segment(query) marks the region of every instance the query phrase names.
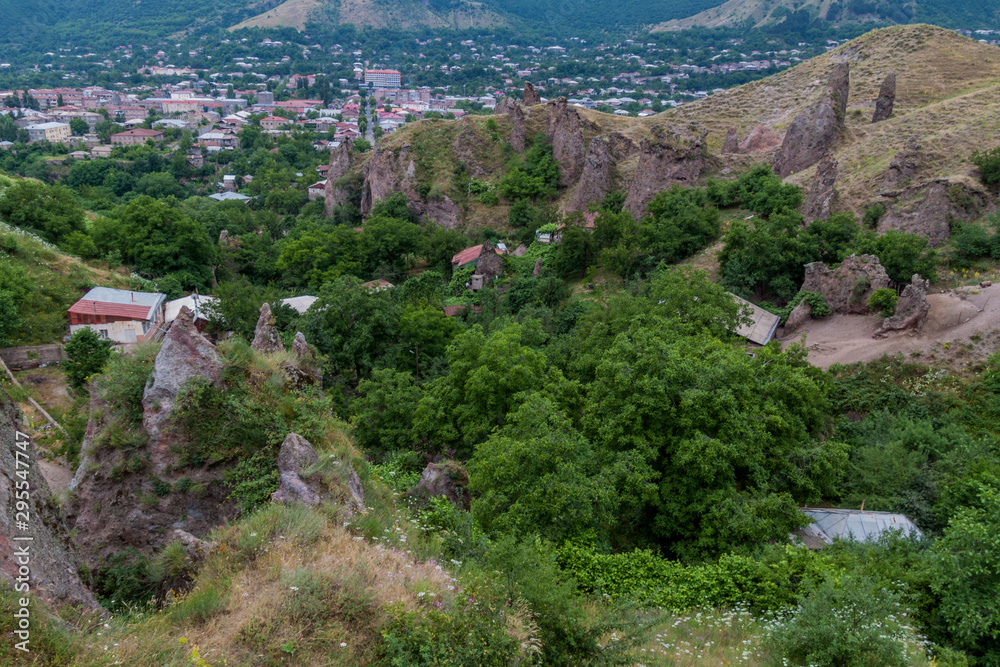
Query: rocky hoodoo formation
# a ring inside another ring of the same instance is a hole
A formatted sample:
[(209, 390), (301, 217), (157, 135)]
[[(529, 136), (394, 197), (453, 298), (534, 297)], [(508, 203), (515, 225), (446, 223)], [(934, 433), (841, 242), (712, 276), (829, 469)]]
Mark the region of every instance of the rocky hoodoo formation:
[(727, 131), (721, 150), (722, 154), (735, 154), (740, 152), (740, 146), (737, 133), (737, 128), (731, 126)]
[(515, 152), (521, 153), (525, 152), (527, 133), (524, 111), (521, 105), (515, 101), (511, 105), (508, 115), (511, 124), (511, 128), (508, 141)]
[(494, 109), (494, 115), (504, 115), (509, 113), (513, 99), (508, 96), (503, 96), (497, 103)]
[(896, 94), (896, 72), (888, 74), (881, 85), (878, 97), (875, 103), (875, 109), (872, 120), (872, 123), (880, 122), (888, 119), (892, 116)]
[(637, 220), (646, 214), (646, 206), (653, 197), (673, 184), (691, 185), (705, 171), (708, 161), (705, 142), (706, 130), (691, 128), (692, 132), (687, 133), (677, 132), (669, 136), (661, 126), (655, 126), (652, 139), (643, 139), (640, 146), (639, 162), (634, 176), (629, 186), (624, 206)]
[(837, 64), (831, 75), (825, 92), (816, 104), (799, 114), (794, 120), (786, 133), (774, 165), (775, 174), (785, 177), (802, 170), (816, 163), (826, 155), (840, 134), (844, 124), (849, 91), (849, 65), (845, 62)]
[[(0, 389), (0, 504), (6, 509), (0, 518), (0, 580), (8, 589), (25, 580), (21, 567), (30, 568), (30, 592), (55, 605), (73, 605), (89, 611), (100, 611), (101, 607), (79, 577), (77, 557), (65, 544), (65, 528), (47, 484), (38, 466), (38, 452), (30, 439), (17, 437), (23, 429), (20, 412), (15, 404)], [(27, 502), (28, 531), (17, 528), (17, 501)], [(12, 643), (22, 640), (9, 637), (5, 640)], [(30, 563), (24, 564), (24, 553), (30, 558)], [(17, 539), (31, 536), (31, 541)]]
[(885, 187), (890, 190), (895, 190), (909, 185), (921, 166), (921, 152), (922, 148), (919, 137), (913, 136), (907, 142), (905, 147), (895, 155), (890, 163), (884, 178)]
[(543, 272), (542, 258), (540, 256), (536, 261), (531, 274), (533, 278), (537, 278), (541, 276)]
[(924, 236), (932, 247), (940, 246), (949, 238), (953, 221), (969, 222), (979, 217), (989, 205), (989, 199), (983, 191), (960, 182), (953, 182), (947, 179), (936, 179), (917, 186), (912, 186), (895, 193), (883, 193), (883, 196), (896, 200), (878, 223), (879, 234), (892, 229)]
[(739, 146), (739, 152), (745, 154), (770, 151), (780, 147), (783, 140), (768, 127), (764, 126), (756, 126), (751, 131), (747, 137)]
[(309, 346), (304, 336), (301, 332), (297, 332), (294, 338), (292, 346), (292, 351), (299, 359), (306, 360), (311, 360), (315, 358), (315, 354)]
[(801, 290), (819, 293), (834, 314), (869, 314), (868, 300), (875, 289), (889, 287), (889, 277), (876, 256), (869, 255), (850, 255), (835, 269), (830, 269), (824, 262), (815, 262), (805, 265), (805, 279)]
[(260, 308), (260, 314), (256, 325), (254, 338), (251, 344), (251, 349), (259, 353), (265, 354), (284, 351), (284, 346), (282, 342), (269, 304), (265, 302)]
[(296, 365), (283, 365), (282, 369), (288, 379), (290, 385), (299, 390), (310, 385), (322, 385), (322, 373), (315, 353), (309, 346), (302, 332), (297, 332), (293, 341), (291, 350), (297, 361)]
[(881, 338), (891, 333), (911, 329), (919, 333), (925, 322), (931, 305), (927, 302), (927, 293), (930, 284), (928, 280), (921, 279), (916, 273), (911, 280), (911, 284), (906, 286), (896, 307), (895, 313), (890, 317), (886, 318), (880, 328), (874, 333), (872, 337)]
[(559, 165), (560, 175), (564, 185), (570, 185), (578, 179), (583, 171), (585, 158), (585, 148), (581, 118), (577, 110), (568, 104), (566, 98), (562, 97), (548, 104), (548, 119), (546, 133), (552, 144), (553, 155)]
[(522, 104), (525, 106), (533, 106), (541, 103), (541, 98), (539, 94), (536, 90), (533, 84), (529, 82), (525, 82), (522, 98)]
[(164, 338), (161, 348), (155, 359), (152, 376), (143, 393), (143, 426), (150, 439), (154, 466), (159, 474), (166, 464), (170, 437), (166, 427), (170, 419), (177, 395), (188, 382), (197, 378), (202, 378), (214, 383), (219, 381), (222, 370), (221, 358), (214, 345), (198, 331), (194, 324), (192, 312), (184, 305)]
[[(317, 452), (305, 438), (295, 433), (290, 433), (282, 443), (277, 460), (280, 476), (280, 486), (272, 495), (272, 502), (294, 504), (317, 505), (325, 498), (331, 496), (332, 492), (324, 481), (325, 476), (319, 473), (307, 474), (308, 469), (316, 466), (319, 460)], [(340, 493), (337, 499), (352, 511), (359, 512), (364, 509), (364, 492), (358, 475), (349, 464), (338, 459), (333, 462), (335, 470), (332, 475)]]
[(828, 156), (819, 163), (808, 197), (802, 210), (802, 215), (807, 223), (817, 219), (828, 219), (836, 206), (838, 194), (835, 188), (838, 172), (838, 164), (836, 160)]
[(331, 216), (333, 208), (346, 202), (349, 194), (347, 190), (336, 184), (346, 175), (351, 167), (351, 160), (353, 145), (351, 141), (342, 141), (340, 146), (331, 151), (329, 168), (327, 174), (324, 196), (325, 200), (325, 212), (327, 216)]
[(483, 284), (488, 284), (503, 272), (503, 258), (496, 251), (495, 245), (487, 239), (482, 245), (475, 271), (477, 275), (483, 275)]
[(795, 332), (804, 324), (811, 319), (812, 311), (812, 305), (803, 299), (790, 313), (784, 325), (783, 335), (788, 335)]
[(419, 483), (408, 493), (412, 497), (422, 499), (437, 497), (444, 497), (457, 507), (468, 510), (471, 503), (471, 497), (467, 489), (469, 482), (468, 473), (460, 463), (453, 461), (428, 464), (421, 476)]

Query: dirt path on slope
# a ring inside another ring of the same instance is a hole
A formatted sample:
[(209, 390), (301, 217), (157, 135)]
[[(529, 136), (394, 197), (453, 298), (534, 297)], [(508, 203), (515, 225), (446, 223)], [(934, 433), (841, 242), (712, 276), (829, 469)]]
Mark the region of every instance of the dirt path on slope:
[(984, 288), (962, 288), (954, 291), (930, 294), (927, 299), (931, 306), (926, 323), (920, 333), (910, 332), (898, 333), (882, 339), (875, 339), (871, 336), (880, 326), (882, 318), (875, 316), (835, 315), (808, 322), (793, 334), (778, 339), (784, 347), (805, 340), (809, 361), (815, 365), (825, 369), (836, 363), (866, 362), (888, 355), (902, 354), (923, 361), (942, 361), (958, 368), (982, 359), (997, 350), (1000, 342), (1000, 284)]

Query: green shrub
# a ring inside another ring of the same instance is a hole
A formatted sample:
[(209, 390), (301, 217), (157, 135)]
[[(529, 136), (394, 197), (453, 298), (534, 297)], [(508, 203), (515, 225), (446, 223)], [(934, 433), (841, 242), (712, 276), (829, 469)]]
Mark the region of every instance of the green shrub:
[(203, 623), (210, 619), (214, 614), (224, 608), (226, 603), (225, 597), (215, 585), (208, 585), (197, 588), (182, 598), (168, 612), (169, 617), (178, 627), (191, 623)]
[(517, 641), (508, 633), (506, 620), (495, 610), (473, 602), (450, 612), (431, 610), (424, 613), (397, 611), (388, 628), (383, 631), (385, 663), (398, 667), (423, 667), (427, 665), (442, 667), (458, 667), (475, 665), (481, 667), (505, 667), (515, 663), (519, 653)]
[(770, 662), (775, 665), (806, 665), (820, 667), (903, 667), (910, 664), (912, 632), (904, 622), (908, 612), (900, 603), (898, 594), (881, 587), (866, 579), (850, 579), (840, 582), (827, 582), (802, 600), (798, 608), (774, 630), (768, 640), (770, 647)]
[(980, 170), (980, 178), (983, 183), (994, 186), (1000, 184), (1000, 146), (987, 151), (977, 151), (972, 154), (970, 161)]
[(865, 228), (873, 229), (877, 226), (887, 209), (884, 204), (875, 204), (866, 208), (863, 215), (863, 224)]
[(71, 386), (76, 389), (83, 389), (90, 378), (99, 375), (108, 362), (112, 354), (112, 342), (106, 338), (102, 338), (92, 329), (88, 327), (77, 330), (65, 345), (66, 360), (61, 364), (67, 375)]
[(156, 583), (151, 576), (149, 559), (130, 547), (107, 558), (102, 566), (93, 572), (93, 588), (100, 603), (114, 613), (133, 607), (142, 607), (150, 603), (156, 596)]
[(792, 310), (802, 302), (805, 302), (812, 307), (811, 313), (812, 317), (823, 317), (827, 316), (832, 312), (821, 295), (817, 293), (808, 291), (800, 291), (786, 306), (776, 312), (781, 318), (781, 324), (785, 323)]
[(867, 305), (870, 311), (877, 312), (883, 317), (890, 317), (895, 314), (897, 304), (900, 298), (892, 288), (879, 288), (872, 293), (868, 300)]
[(229, 498), (235, 501), (245, 514), (268, 502), (272, 494), (278, 489), (280, 481), (275, 452), (269, 448), (258, 452), (251, 457), (241, 461), (233, 467), (226, 470), (224, 474), (224, 482), (231, 490)]

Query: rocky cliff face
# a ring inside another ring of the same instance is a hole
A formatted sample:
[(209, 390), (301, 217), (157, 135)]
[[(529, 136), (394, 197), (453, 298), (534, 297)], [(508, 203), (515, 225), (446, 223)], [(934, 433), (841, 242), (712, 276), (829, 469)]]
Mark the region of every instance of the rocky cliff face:
[[(0, 581), (10, 588), (26, 583), (30, 586), (30, 593), (55, 605), (72, 605), (91, 611), (100, 611), (101, 607), (78, 576), (78, 556), (66, 543), (66, 527), (54, 502), (47, 484), (38, 466), (38, 452), (30, 439), (17, 435), (23, 429), (19, 409), (0, 389), (0, 503), (5, 509), (0, 518)], [(24, 517), (18, 515), (18, 502), (25, 502)], [(27, 529), (19, 527), (17, 522), (24, 519)], [(26, 579), (22, 566), (31, 571)], [(8, 642), (18, 641), (7, 637)]]
[(461, 211), (455, 202), (445, 195), (442, 199), (424, 202), (416, 191), (416, 167), (411, 152), (411, 145), (404, 143), (396, 151), (386, 150), (376, 152), (365, 165), (362, 172), (363, 178), (362, 200), (360, 209), (363, 216), (369, 216), (376, 202), (398, 192), (405, 194), (410, 208), (424, 221), (428, 221), (449, 228), (457, 226)]
[(889, 277), (877, 258), (870, 255), (850, 255), (835, 269), (830, 269), (824, 262), (813, 262), (805, 266), (805, 279), (800, 291), (809, 291), (819, 293), (834, 314), (869, 314), (867, 303), (871, 295), (877, 289), (889, 286)]
[(878, 97), (876, 100), (872, 123), (880, 122), (888, 119), (892, 116), (896, 94), (896, 72), (888, 74), (881, 85)]
[(268, 353), (284, 351), (284, 347), (280, 337), (280, 334), (275, 324), (273, 315), (269, 304), (265, 302), (260, 308), (258, 321), (255, 328), (255, 335), (250, 347), (256, 351), (262, 353)]
[(740, 152), (740, 148), (737, 131), (736, 127), (730, 127), (727, 131), (721, 150), (722, 154), (735, 154)]
[(739, 152), (746, 154), (771, 151), (781, 146), (782, 140), (771, 128), (758, 125), (753, 128), (745, 140), (740, 143)]
[(657, 126), (651, 139), (645, 139), (641, 142), (639, 160), (635, 175), (629, 185), (624, 207), (638, 219), (645, 215), (647, 205), (653, 197), (673, 184), (691, 185), (706, 169), (708, 164), (705, 140), (706, 130), (694, 126), (687, 131), (675, 131), (671, 135), (663, 127)]
[(917, 186), (908, 187), (900, 192), (882, 194), (894, 202), (879, 222), (878, 231), (883, 233), (891, 229), (917, 234), (926, 237), (933, 248), (943, 244), (950, 234), (952, 221), (968, 222), (977, 218), (990, 207), (989, 197), (983, 191), (962, 182), (952, 182), (947, 179), (936, 179)]
[(895, 154), (884, 176), (884, 184), (887, 189), (894, 190), (910, 185), (922, 165), (921, 153), (922, 149), (919, 136), (913, 136), (907, 142), (904, 148)]
[(348, 192), (344, 189), (337, 186), (337, 182), (349, 173), (351, 167), (353, 147), (352, 142), (344, 140), (339, 147), (331, 151), (330, 163), (325, 190), (325, 207), (326, 215), (330, 216), (334, 207), (347, 202)]
[(845, 62), (836, 65), (830, 77), (827, 88), (816, 104), (799, 114), (793, 121), (784, 138), (778, 155), (774, 164), (775, 173), (782, 177), (798, 172), (816, 163), (825, 156), (839, 136), (844, 124), (849, 91), (849, 64)]
[(508, 115), (511, 124), (511, 128), (508, 140), (514, 150), (519, 153), (523, 153), (526, 146), (527, 131), (524, 110), (520, 104), (514, 102), (511, 106)]
[(826, 157), (819, 164), (807, 199), (802, 210), (802, 214), (807, 223), (817, 219), (828, 219), (835, 208), (838, 194), (835, 188), (838, 172), (838, 162), (830, 157)]
[(580, 116), (576, 109), (568, 105), (566, 98), (561, 98), (549, 103), (547, 107), (548, 116), (546, 133), (552, 144), (553, 154), (559, 165), (561, 178), (564, 185), (569, 185), (575, 182), (580, 176), (584, 167), (585, 149), (582, 124)]
[(602, 201), (613, 188), (613, 168), (612, 159), (607, 142), (602, 137), (594, 137), (591, 141), (584, 162), (583, 171), (569, 207), (568, 211), (585, 211), (590, 203)]

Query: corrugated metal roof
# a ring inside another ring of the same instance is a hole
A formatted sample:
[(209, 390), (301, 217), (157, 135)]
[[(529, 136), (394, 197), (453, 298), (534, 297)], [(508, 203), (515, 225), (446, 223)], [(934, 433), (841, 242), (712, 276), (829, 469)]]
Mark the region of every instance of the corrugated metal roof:
[(182, 307), (187, 306), (194, 314), (195, 319), (206, 319), (203, 309), (206, 304), (217, 302), (216, 297), (192, 294), (185, 297), (170, 301), (165, 303), (165, 323), (172, 323), (178, 316)]
[(307, 295), (294, 297), (283, 299), (282, 298), (281, 303), (290, 307), (300, 313), (305, 313), (318, 299), (318, 297)]
[(146, 320), (153, 319), (156, 310), (165, 298), (165, 295), (158, 293), (148, 293), (100, 287), (92, 289), (81, 299), (69, 308), (69, 312), (77, 314), (108, 315), (133, 319)]
[(476, 259), (480, 256), (482, 248), (482, 244), (464, 249), (453, 256), (452, 263), (457, 269), (466, 264)]
[(754, 343), (764, 345), (770, 341), (776, 331), (780, 317), (761, 308), (731, 293), (729, 294), (741, 305), (747, 306), (753, 312), (750, 316), (751, 323), (737, 328), (736, 333)]
[(896, 513), (838, 509), (812, 508), (802, 508), (803, 513), (810, 517), (814, 522), (802, 530), (805, 535), (817, 538), (828, 544), (832, 544), (834, 539), (851, 540), (865, 542), (876, 541), (883, 535), (892, 531), (900, 531), (903, 535), (923, 538), (923, 533), (905, 515)]

